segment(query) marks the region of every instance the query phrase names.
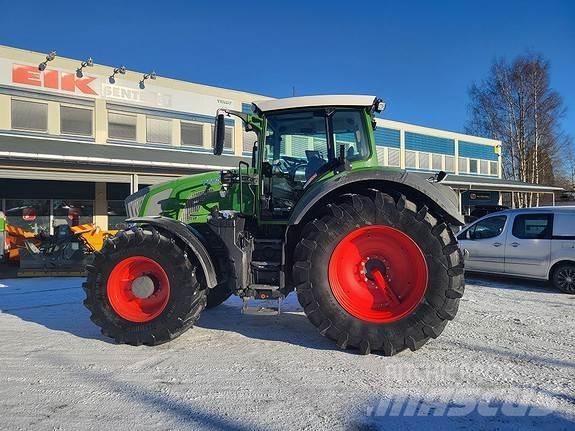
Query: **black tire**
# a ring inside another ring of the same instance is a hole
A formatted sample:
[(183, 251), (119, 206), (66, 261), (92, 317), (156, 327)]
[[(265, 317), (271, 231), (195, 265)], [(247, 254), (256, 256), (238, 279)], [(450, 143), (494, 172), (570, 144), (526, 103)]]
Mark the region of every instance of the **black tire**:
[[(84, 304), (91, 312), (91, 320), (100, 327), (103, 335), (113, 338), (118, 342), (134, 345), (157, 345), (174, 339), (193, 326), (206, 304), (206, 290), (202, 275), (196, 273), (196, 264), (189, 257), (181, 246), (167, 234), (150, 227), (141, 227), (120, 232), (118, 235), (106, 241), (101, 253), (96, 253), (94, 264), (87, 267), (88, 273), (87, 280), (83, 287), (86, 293)], [(167, 304), (159, 316), (147, 322), (136, 323), (123, 318), (115, 312), (109, 301), (107, 293), (107, 283), (111, 272), (118, 263), (132, 256), (142, 256), (153, 260), (162, 266), (168, 277), (170, 285), (170, 294)]]
[[(297, 291), (299, 301), (310, 321), (320, 329), (320, 333), (335, 341), (340, 348), (358, 348), (361, 354), (368, 354), (372, 351), (380, 351), (388, 357), (408, 348), (414, 351), (424, 345), (428, 340), (439, 336), (449, 320), (454, 318), (458, 310), (459, 300), (464, 293), (463, 258), (453, 233), (448, 226), (430, 212), (426, 206), (418, 207), (401, 194), (394, 200), (390, 195), (377, 191), (366, 191), (365, 195), (354, 194), (343, 197), (340, 203), (329, 205), (327, 214), (308, 223), (302, 231), (302, 237), (296, 247), (294, 255), (293, 278)], [(428, 267), (428, 282), (423, 299), (409, 315), (390, 323), (372, 323), (355, 317), (344, 309), (335, 298), (329, 283), (328, 270), (330, 257), (337, 244), (351, 231), (367, 225), (383, 225), (395, 228), (408, 235), (419, 247), (423, 253)]]
[(233, 262), (229, 257), (228, 251), (225, 245), (219, 236), (214, 233), (210, 228), (200, 230), (203, 238), (204, 244), (209, 252), (212, 260), (216, 267), (217, 285), (209, 290), (207, 294), (207, 302), (206, 309), (211, 309), (216, 307), (227, 300), (236, 290), (237, 281)]
[(207, 296), (207, 302), (206, 309), (211, 309), (217, 307), (228, 299), (236, 290), (236, 279), (233, 264), (227, 257), (221, 257), (218, 266), (218, 281), (220, 281), (217, 285), (208, 291)]
[(554, 287), (564, 293), (571, 294), (575, 294), (575, 263), (563, 263), (558, 266), (554, 269), (551, 281)]

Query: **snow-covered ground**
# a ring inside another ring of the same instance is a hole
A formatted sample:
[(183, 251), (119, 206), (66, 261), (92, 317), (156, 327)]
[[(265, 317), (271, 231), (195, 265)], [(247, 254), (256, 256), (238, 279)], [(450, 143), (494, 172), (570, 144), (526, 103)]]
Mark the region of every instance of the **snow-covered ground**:
[[(220, 429), (243, 430), (289, 429), (485, 429), (575, 429), (575, 296), (563, 295), (538, 282), (469, 278), (457, 319), (449, 324), (443, 335), (414, 353), (407, 351), (389, 359), (375, 354), (364, 356), (336, 349), (331, 341), (320, 336), (301, 311), (294, 295), (286, 300), (286, 312), (279, 316), (241, 315), (241, 302), (235, 298), (216, 309), (204, 312), (198, 326), (173, 342), (154, 348), (116, 345), (100, 335), (82, 304), (83, 294), (80, 278), (0, 280), (0, 429), (41, 429), (86, 430), (109, 429)], [(433, 415), (423, 415), (438, 395)]]

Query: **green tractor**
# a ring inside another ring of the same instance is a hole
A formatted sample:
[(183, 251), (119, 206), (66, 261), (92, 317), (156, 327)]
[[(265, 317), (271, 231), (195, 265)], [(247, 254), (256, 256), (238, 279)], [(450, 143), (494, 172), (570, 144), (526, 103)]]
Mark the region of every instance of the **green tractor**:
[(385, 103), (373, 96), (305, 96), (253, 103), (253, 113), (218, 110), (214, 128), (214, 155), (222, 155), (227, 117), (234, 116), (242, 120), (246, 130), (257, 133), (250, 164), (241, 160), (237, 169), (188, 176), (140, 190), (125, 199), (130, 227), (109, 240), (88, 269), (85, 304), (102, 333), (121, 343), (155, 345), (172, 340), (193, 326), (204, 309), (216, 307), (233, 294), (252, 300), (283, 298), (294, 290), (310, 322), (342, 349), (354, 348), (364, 355), (376, 350), (391, 356), (407, 348), (415, 351), (431, 338), (436, 338), (456, 315), (464, 289), (463, 260), (451, 227), (462, 224), (454, 191), (439, 183), (446, 175), (442, 172), (430, 177), (379, 166), (374, 136), (375, 114), (382, 111)]

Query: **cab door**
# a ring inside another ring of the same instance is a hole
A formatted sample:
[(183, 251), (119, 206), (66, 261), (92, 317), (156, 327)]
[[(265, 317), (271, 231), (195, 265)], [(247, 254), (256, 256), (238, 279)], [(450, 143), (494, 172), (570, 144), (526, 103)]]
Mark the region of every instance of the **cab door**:
[(507, 221), (507, 215), (495, 215), (493, 216), (481, 219), (459, 234), (458, 239), (461, 249), (464, 254), (465, 269), (473, 271), (503, 273), (505, 268), (504, 262), (505, 244), (505, 228)]
[(268, 115), (266, 119), (266, 131), (262, 157), (262, 179), (261, 215), (263, 220), (287, 220), (291, 212), (304, 192), (306, 183), (316, 171), (329, 162), (330, 156), (328, 144), (328, 124), (325, 108), (311, 111), (290, 111), (282, 113)]
[(553, 229), (553, 213), (532, 212), (534, 213), (528, 213), (516, 214), (512, 222), (512, 228), (507, 237), (507, 241), (505, 247), (505, 272), (514, 275), (541, 278), (546, 278), (550, 262), (551, 246), (551, 240)]
[(321, 179), (323, 175), (335, 170), (341, 161), (339, 155), (343, 153), (345, 161), (361, 167), (361, 162), (368, 161), (371, 155), (366, 113), (364, 109), (330, 108), (320, 108), (312, 110), (303, 109), (271, 113), (266, 116), (266, 129), (261, 161), (261, 190), (260, 209), (261, 219), (265, 221), (286, 221), (301, 198), (306, 193), (313, 182)]

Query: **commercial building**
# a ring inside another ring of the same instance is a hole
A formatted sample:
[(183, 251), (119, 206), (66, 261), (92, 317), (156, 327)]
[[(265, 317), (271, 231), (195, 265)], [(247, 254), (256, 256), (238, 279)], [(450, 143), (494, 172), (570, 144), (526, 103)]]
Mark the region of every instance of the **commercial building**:
[[(123, 198), (140, 187), (180, 176), (208, 170), (233, 168), (250, 154), (256, 135), (243, 131), (238, 120), (228, 119), (224, 156), (211, 155), (214, 114), (218, 108), (250, 110), (252, 101), (269, 98), (258, 94), (214, 87), (160, 77), (155, 78), (117, 67), (82, 65), (82, 61), (58, 57), (45, 62), (46, 54), (0, 46), (0, 208), (5, 214), (9, 223), (37, 232), (43, 230), (50, 231), (55, 224), (70, 222), (94, 222), (103, 228), (116, 228), (124, 218)], [(498, 141), (378, 118), (375, 133), (379, 158), (382, 164), (424, 172), (444, 170), (452, 174), (446, 181), (460, 192), (462, 210), (471, 207), (474, 201), (500, 202), (502, 190), (529, 191), (530, 185), (502, 181)], [(532, 186), (535, 192), (553, 192), (552, 188)]]

